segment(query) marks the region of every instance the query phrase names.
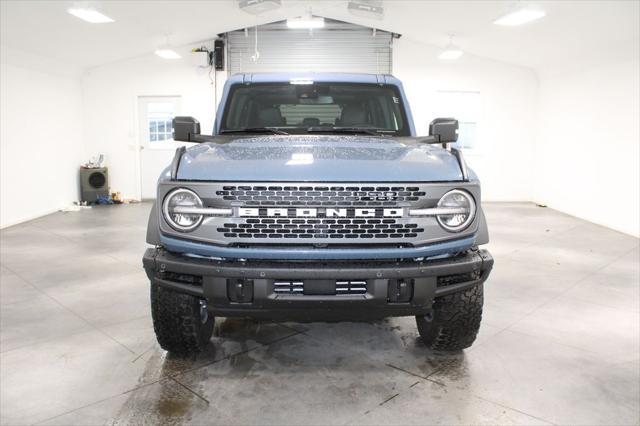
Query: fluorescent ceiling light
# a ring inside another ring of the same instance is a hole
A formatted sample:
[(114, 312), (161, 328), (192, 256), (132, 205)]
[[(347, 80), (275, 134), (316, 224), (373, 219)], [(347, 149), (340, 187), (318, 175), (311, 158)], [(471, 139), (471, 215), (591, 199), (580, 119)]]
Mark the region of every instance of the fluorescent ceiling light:
[(113, 19), (93, 9), (73, 8), (68, 9), (68, 13), (90, 23), (108, 23), (115, 22)]
[(171, 49), (164, 48), (162, 49), (157, 49), (155, 52), (156, 55), (164, 59), (178, 59), (182, 57), (178, 54), (178, 53)]
[(455, 60), (460, 58), (465, 52), (457, 46), (457, 45), (453, 43), (453, 35), (449, 35), (450, 40), (448, 45), (446, 46), (444, 52), (443, 50), (437, 58), (444, 60)]
[(520, 9), (518, 10), (503, 16), (492, 23), (503, 26), (518, 26), (542, 18), (547, 14), (543, 10), (526, 8), (524, 9)]
[(310, 16), (306, 17), (301, 17), (297, 18), (287, 19), (287, 27), (291, 29), (312, 29), (323, 28), (325, 25), (324, 18), (320, 17), (313, 17)]
[(382, 20), (384, 17), (384, 10), (381, 0), (353, 0), (348, 2), (347, 8), (349, 12), (353, 15), (368, 18), (372, 18)]
[(455, 60), (461, 57), (464, 53), (463, 51), (458, 48), (454, 47), (449, 47), (441, 53), (438, 57), (439, 59), (446, 60)]
[(240, 0), (239, 7), (242, 11), (252, 14), (257, 15), (277, 9), (281, 6), (281, 0)]

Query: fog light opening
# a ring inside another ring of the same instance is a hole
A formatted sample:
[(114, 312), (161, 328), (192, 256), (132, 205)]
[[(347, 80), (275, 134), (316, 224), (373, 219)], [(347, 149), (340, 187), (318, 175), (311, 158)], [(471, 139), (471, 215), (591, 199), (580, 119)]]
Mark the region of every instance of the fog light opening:
[(243, 279), (238, 278), (234, 279), (227, 279), (227, 294), (230, 301), (236, 303), (248, 303), (252, 302), (253, 298), (253, 280), (249, 279)]
[(410, 301), (412, 297), (413, 293), (414, 281), (413, 279), (393, 279), (388, 281), (388, 303), (405, 303)]

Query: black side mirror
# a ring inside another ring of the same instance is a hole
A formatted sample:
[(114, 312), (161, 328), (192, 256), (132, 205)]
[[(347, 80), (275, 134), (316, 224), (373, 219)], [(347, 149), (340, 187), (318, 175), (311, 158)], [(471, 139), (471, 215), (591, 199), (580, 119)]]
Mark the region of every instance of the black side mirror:
[(201, 142), (198, 140), (196, 140), (196, 136), (200, 136), (200, 123), (195, 118), (186, 116), (178, 116), (173, 118), (173, 138), (175, 141), (194, 142)]
[(443, 144), (456, 142), (458, 138), (458, 131), (459, 125), (457, 120), (453, 118), (436, 118), (429, 124), (429, 136), (431, 136), (435, 139), (433, 143), (441, 143)]

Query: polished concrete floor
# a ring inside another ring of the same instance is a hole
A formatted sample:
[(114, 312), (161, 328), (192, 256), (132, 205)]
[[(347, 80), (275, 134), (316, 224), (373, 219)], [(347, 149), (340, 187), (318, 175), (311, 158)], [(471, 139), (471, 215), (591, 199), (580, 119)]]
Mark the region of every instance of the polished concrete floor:
[(496, 266), (485, 288), (485, 314), (479, 339), (471, 349), (452, 355), (430, 353), (419, 340), (412, 317), (369, 323), (272, 324), (219, 318), (208, 351), (188, 361), (170, 358), (156, 344), (150, 319), (147, 280), (140, 266), (149, 204), (93, 208), (82, 212), (55, 214), (1, 231), (0, 384), (2, 424), (440, 424), (638, 424), (640, 420), (640, 346), (639, 240), (532, 204), (486, 204)]

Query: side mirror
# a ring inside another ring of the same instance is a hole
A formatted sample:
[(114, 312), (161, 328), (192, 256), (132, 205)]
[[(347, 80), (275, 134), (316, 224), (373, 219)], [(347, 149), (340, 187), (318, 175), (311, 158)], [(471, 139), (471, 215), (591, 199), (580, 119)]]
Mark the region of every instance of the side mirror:
[(456, 142), (458, 138), (458, 131), (459, 125), (457, 120), (453, 118), (436, 118), (429, 124), (429, 136), (431, 136), (435, 139), (433, 143), (440, 143), (444, 144)]
[(195, 137), (200, 135), (200, 123), (195, 118), (186, 116), (178, 116), (173, 118), (173, 138), (175, 141), (194, 142), (200, 142)]

